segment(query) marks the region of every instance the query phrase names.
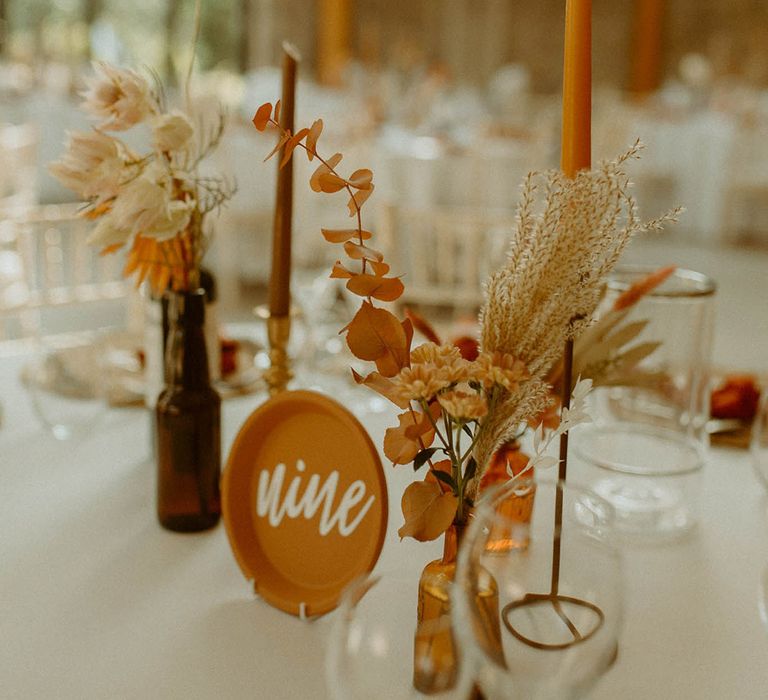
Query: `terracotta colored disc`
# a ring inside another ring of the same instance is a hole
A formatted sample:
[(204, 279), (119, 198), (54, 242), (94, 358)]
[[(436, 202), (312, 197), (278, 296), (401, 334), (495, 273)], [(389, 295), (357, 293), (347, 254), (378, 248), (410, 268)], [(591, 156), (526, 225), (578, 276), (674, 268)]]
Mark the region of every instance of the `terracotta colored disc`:
[(354, 578), (372, 570), (380, 554), (386, 530), (388, 508), (386, 483), (378, 451), (363, 427), (351, 413), (328, 397), (309, 391), (284, 392), (266, 402), (250, 415), (235, 439), (222, 480), (222, 503), (224, 520), (233, 552), (245, 576), (254, 581), (255, 592), (272, 605), (292, 614), (320, 615), (334, 608), (344, 587)]

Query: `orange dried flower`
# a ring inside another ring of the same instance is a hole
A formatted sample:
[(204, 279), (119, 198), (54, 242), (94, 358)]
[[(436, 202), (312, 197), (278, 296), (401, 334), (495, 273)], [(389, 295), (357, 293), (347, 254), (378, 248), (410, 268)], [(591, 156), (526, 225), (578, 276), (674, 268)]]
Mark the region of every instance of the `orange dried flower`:
[(485, 397), (480, 394), (473, 392), (467, 392), (459, 390), (453, 390), (444, 393), (438, 396), (438, 401), (443, 409), (454, 419), (459, 421), (478, 420), (487, 414), (488, 410), (488, 406)]
[(415, 348), (411, 353), (411, 364), (426, 364), (434, 366), (437, 370), (437, 376), (449, 385), (469, 380), (470, 376), (469, 363), (462, 358), (457, 347), (450, 345), (436, 345), (432, 343), (425, 343)]
[(404, 368), (393, 378), (396, 385), (395, 393), (400, 399), (408, 401), (415, 400), (430, 400), (439, 392), (449, 386), (450, 382), (440, 375), (438, 368), (431, 364), (419, 364)]
[(504, 387), (508, 391), (513, 391), (518, 388), (520, 380), (528, 379), (530, 375), (524, 362), (507, 353), (497, 352), (492, 353), (484, 352), (479, 355), (477, 360), (472, 365), (473, 378), (478, 381), (488, 390), (497, 385)]
[(434, 343), (428, 342), (420, 345), (413, 349), (410, 356), (412, 364), (432, 364), (438, 367), (453, 364), (462, 358), (458, 349), (451, 345), (438, 345)]

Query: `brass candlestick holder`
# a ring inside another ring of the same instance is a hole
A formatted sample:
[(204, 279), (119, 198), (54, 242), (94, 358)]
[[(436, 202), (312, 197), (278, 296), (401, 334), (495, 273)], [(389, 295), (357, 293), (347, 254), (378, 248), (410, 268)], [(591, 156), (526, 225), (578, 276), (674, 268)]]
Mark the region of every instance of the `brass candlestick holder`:
[(266, 319), (269, 344), (270, 367), (266, 370), (264, 375), (269, 391), (270, 396), (274, 396), (286, 389), (288, 383), (293, 377), (290, 367), (290, 361), (287, 351), (287, 347), (290, 334), (291, 319), (289, 315), (281, 316), (269, 315)]

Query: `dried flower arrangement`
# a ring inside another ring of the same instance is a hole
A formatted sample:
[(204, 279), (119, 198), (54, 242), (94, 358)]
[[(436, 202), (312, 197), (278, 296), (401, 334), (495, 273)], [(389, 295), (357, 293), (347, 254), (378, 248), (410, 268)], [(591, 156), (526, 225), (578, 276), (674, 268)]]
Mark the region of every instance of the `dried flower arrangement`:
[[(647, 223), (639, 220), (623, 166), (640, 150), (638, 144), (618, 159), (569, 179), (559, 171), (529, 175), (523, 185), (515, 232), (505, 265), (489, 279), (481, 318), (481, 347), (476, 359), (466, 359), (457, 347), (430, 341), (411, 349), (415, 325), (435, 342), (437, 336), (421, 318), (410, 316), (402, 320), (374, 302), (395, 302), (405, 290), (400, 279), (392, 276), (382, 253), (367, 245), (373, 234), (362, 226), (362, 207), (374, 190), (372, 171), (360, 168), (345, 178), (336, 171), (343, 157), (340, 152), (325, 160), (316, 149), (323, 126), (321, 119), (293, 134), (279, 129), (279, 103), (261, 105), (252, 120), (257, 130), (278, 129), (279, 140), (267, 159), (283, 148), (282, 166), (300, 146), (311, 162), (316, 157), (321, 162), (309, 180), (313, 191), (331, 194), (344, 190), (349, 196), (347, 207), (356, 227), (321, 231), (328, 242), (343, 245), (346, 256), (359, 266), (359, 272), (337, 260), (330, 277), (346, 280), (346, 289), (362, 298), (359, 310), (344, 330), (348, 347), (357, 358), (375, 363), (376, 369), (364, 377), (354, 372), (355, 380), (379, 393), (401, 409), (397, 426), (385, 431), (384, 454), (396, 465), (412, 464), (415, 472), (427, 465), (426, 477), (407, 486), (401, 501), (405, 522), (398, 534), (423, 541), (437, 538), (453, 523), (466, 521), (482, 477), (497, 450), (516, 436), (528, 421), (539, 424), (534, 442), (536, 454), (520, 472), (558, 462), (546, 455), (546, 447), (563, 432), (588, 419), (584, 404), (593, 379), (585, 378), (574, 387), (570, 409), (564, 409), (557, 424), (546, 427), (541, 417), (551, 401), (550, 375), (556, 373), (563, 344), (590, 329), (600, 341), (623, 320), (621, 308), (607, 321), (589, 328), (603, 293), (604, 279), (633, 235), (676, 219), (677, 210)], [(632, 327), (583, 369), (593, 368), (597, 380), (623, 365), (653, 349), (623, 350), (642, 330)], [(543, 202), (536, 201), (542, 181)]]
[[(94, 63), (95, 74), (83, 96), (82, 109), (100, 121), (90, 131), (70, 133), (66, 151), (60, 160), (51, 164), (48, 169), (64, 185), (88, 201), (81, 216), (98, 221), (88, 240), (105, 254), (128, 247), (125, 275), (135, 274), (137, 285), (147, 279), (154, 293), (161, 294), (165, 289), (187, 290), (199, 287), (200, 262), (209, 244), (210, 233), (205, 226), (205, 215), (217, 209), (234, 194), (235, 186), (224, 178), (203, 176), (198, 172), (201, 161), (217, 147), (224, 129), (224, 114), (219, 112), (216, 123), (208, 128), (194, 121), (188, 112), (168, 109), (162, 86), (156, 77), (154, 89), (144, 77), (134, 71), (115, 67), (105, 63)], [(151, 129), (151, 150), (138, 154), (112, 132), (123, 132), (143, 124)]]

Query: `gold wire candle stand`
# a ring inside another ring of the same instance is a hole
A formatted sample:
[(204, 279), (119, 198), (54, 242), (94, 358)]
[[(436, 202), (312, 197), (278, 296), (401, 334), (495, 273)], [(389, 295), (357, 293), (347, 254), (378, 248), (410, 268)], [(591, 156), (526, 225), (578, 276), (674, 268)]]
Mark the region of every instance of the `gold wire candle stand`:
[[(605, 620), (605, 615), (601, 608), (594, 603), (575, 597), (559, 594), (562, 531), (563, 525), (563, 488), (566, 482), (568, 447), (568, 431), (561, 436), (558, 481), (556, 491), (554, 530), (552, 550), (552, 566), (550, 591), (546, 593), (527, 593), (520, 599), (507, 604), (501, 611), (501, 616), (507, 630), (521, 642), (536, 649), (554, 651), (566, 649), (592, 638), (602, 626)], [(572, 635), (572, 639), (561, 643), (547, 643), (531, 639), (520, 632), (509, 619), (514, 610), (544, 606), (550, 604)], [(567, 340), (565, 347), (563, 362), (562, 407), (566, 409), (570, 408), (570, 397), (572, 389), (573, 361), (573, 340)], [(586, 632), (582, 633), (568, 616), (564, 608), (564, 604), (591, 610), (595, 615), (593, 623)]]

